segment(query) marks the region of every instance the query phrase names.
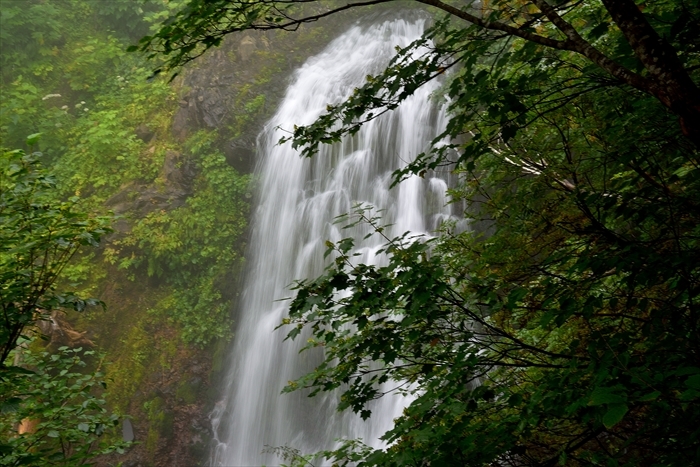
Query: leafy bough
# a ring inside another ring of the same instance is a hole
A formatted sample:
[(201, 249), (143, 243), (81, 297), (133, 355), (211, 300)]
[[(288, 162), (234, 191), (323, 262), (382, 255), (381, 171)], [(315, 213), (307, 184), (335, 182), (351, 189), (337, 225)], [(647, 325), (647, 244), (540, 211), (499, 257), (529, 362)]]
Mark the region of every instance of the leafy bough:
[[(103, 304), (98, 300), (81, 298), (70, 292), (57, 292), (57, 281), (62, 271), (82, 246), (98, 246), (101, 236), (110, 232), (109, 224), (112, 218), (108, 216), (90, 216), (77, 209), (78, 198), (63, 201), (55, 199), (56, 180), (40, 164), (40, 153), (26, 154), (23, 150), (3, 151), (0, 163), (0, 314), (0, 368), (4, 367), (6, 360), (27, 327), (48, 316), (52, 310), (69, 307), (82, 312), (86, 307)], [(28, 145), (35, 145), (39, 135), (31, 135), (28, 140)]]
[[(516, 371), (520, 368), (567, 368), (574, 356), (565, 352), (557, 352), (526, 342), (497, 324), (492, 317), (493, 301), (470, 301), (460, 294), (458, 287), (440, 255), (431, 254), (439, 245), (439, 240), (410, 236), (408, 232), (397, 238), (388, 238), (375, 219), (368, 217), (366, 208), (355, 211), (357, 222), (368, 222), (387, 243), (377, 254), (385, 253), (388, 261), (384, 266), (357, 264), (354, 260), (354, 240), (346, 238), (336, 244), (328, 242), (326, 256), (333, 255), (334, 259), (324, 274), (316, 279), (297, 282), (295, 289), (297, 293), (291, 303), (289, 316), (282, 324), (293, 326), (287, 335), (288, 340), (296, 338), (304, 327), (310, 329), (313, 335), (303, 350), (320, 347), (324, 348), (324, 361), (311, 373), (290, 384), (284, 391), (311, 388), (310, 397), (321, 391), (331, 391), (341, 388), (339, 411), (349, 408), (366, 418), (370, 417), (369, 402), (395, 391), (416, 396), (424, 395), (436, 379), (445, 383), (458, 375), (460, 390), (468, 401), (482, 396), (491, 399), (496, 396), (490, 385), (479, 385), (496, 369)], [(508, 299), (515, 304), (522, 296), (522, 290), (514, 289)], [(384, 389), (387, 383), (393, 383), (392, 389)]]

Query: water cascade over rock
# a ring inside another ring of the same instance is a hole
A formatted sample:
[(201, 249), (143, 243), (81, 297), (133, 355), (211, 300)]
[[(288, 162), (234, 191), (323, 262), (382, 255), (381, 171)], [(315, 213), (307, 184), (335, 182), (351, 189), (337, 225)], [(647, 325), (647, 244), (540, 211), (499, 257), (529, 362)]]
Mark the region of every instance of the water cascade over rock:
[(290, 446), (309, 452), (333, 447), (334, 439), (342, 437), (361, 438), (371, 446), (380, 446), (379, 436), (389, 429), (407, 401), (398, 396), (386, 396), (374, 405), (372, 418), (364, 422), (352, 413), (337, 414), (334, 394), (321, 394), (309, 399), (303, 391), (280, 395), (281, 388), (319, 364), (319, 355), (312, 352), (298, 353), (306, 341), (302, 334), (294, 341), (283, 342), (286, 330), (273, 331), (286, 315), (287, 302), (278, 300), (291, 295), (289, 287), (295, 279), (314, 277), (323, 272), (325, 242), (354, 236), (360, 261), (372, 263), (383, 260), (375, 253), (382, 243), (380, 238), (361, 239), (372, 230), (365, 224), (346, 230), (332, 223), (335, 217), (352, 211), (353, 205), (361, 201), (383, 210), (382, 222), (393, 225), (385, 233), (390, 237), (407, 232), (432, 233), (442, 220), (453, 215), (445, 197), (446, 182), (436, 177), (414, 177), (389, 190), (392, 172), (425, 150), (444, 125), (445, 114), (430, 98), (438, 84), (427, 84), (398, 109), (367, 124), (356, 135), (336, 145), (323, 147), (312, 159), (302, 159), (290, 144), (276, 145), (279, 139), (296, 124), (309, 124), (325, 111), (327, 104), (341, 102), (371, 74), (379, 72), (395, 53), (395, 47), (408, 45), (423, 33), (424, 19), (398, 20), (367, 26), (355, 26), (331, 43), (321, 54), (309, 60), (296, 73), (277, 114), (269, 122), (260, 137), (261, 158), (257, 167), (259, 199), (253, 225), (247, 272), (242, 297), (225, 400), (220, 402), (212, 416), (217, 442), (211, 461), (213, 466), (279, 465), (279, 460), (273, 454), (261, 453), (265, 446)]

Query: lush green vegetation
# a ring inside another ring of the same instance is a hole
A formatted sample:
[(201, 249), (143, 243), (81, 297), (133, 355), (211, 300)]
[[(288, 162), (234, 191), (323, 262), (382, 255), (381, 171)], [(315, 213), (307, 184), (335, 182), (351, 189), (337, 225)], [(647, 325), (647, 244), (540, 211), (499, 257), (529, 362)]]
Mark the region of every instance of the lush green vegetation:
[[(240, 253), (248, 212), (251, 178), (232, 169), (216, 146), (217, 132), (192, 132), (186, 140), (174, 138), (170, 130), (182, 88), (152, 77), (148, 64), (139, 54), (127, 54), (125, 49), (184, 3), (176, 1), (100, 0), (9, 0), (0, 6), (0, 133), (0, 228), (3, 325), (0, 331), (3, 367), (0, 382), (2, 465), (81, 465), (91, 458), (123, 447), (115, 441), (116, 414), (144, 410), (148, 420), (148, 448), (152, 459), (163, 422), (150, 417), (151, 395), (133, 396), (150, 374), (169, 371), (205, 347), (218, 349), (230, 337), (231, 283), (243, 260)], [(56, 310), (66, 310), (71, 322), (81, 330), (88, 330), (104, 357), (43, 343), (36, 325)], [(240, 98), (242, 107), (250, 108), (248, 118), (259, 110), (254, 95)], [(32, 428), (18, 435), (18, 423), (30, 423)], [(98, 296), (108, 303), (105, 312), (99, 300), (86, 298)]]
[[(0, 344), (2, 351), (0, 358), (0, 368), (4, 368), (10, 353), (16, 348), (25, 328), (48, 318), (52, 310), (69, 305), (80, 311), (91, 305), (97, 305), (96, 300), (84, 300), (69, 292), (57, 292), (57, 282), (60, 274), (78, 250), (84, 245), (97, 246), (101, 236), (109, 232), (109, 217), (90, 217), (76, 209), (77, 199), (73, 198), (65, 202), (56, 201), (52, 192), (56, 184), (55, 179), (40, 167), (37, 153), (28, 155), (21, 150), (3, 152), (0, 162), (0, 219), (2, 227), (0, 231), (0, 261), (2, 323), (0, 330)], [(27, 141), (32, 145), (38, 136), (34, 136)]]
[(106, 384), (98, 363), (96, 371), (86, 371), (85, 359), (94, 358), (94, 351), (82, 352), (82, 348), (71, 349), (63, 346), (54, 353), (24, 350), (20, 362), (23, 367), (12, 367), (4, 371), (0, 383), (0, 392), (3, 396), (0, 423), (2, 466), (43, 465), (79, 466), (98, 456), (114, 452), (123, 453), (128, 443), (117, 441), (103, 435), (118, 424), (118, 416), (108, 412), (102, 390)]
[[(222, 298), (222, 291), (229, 285), (221, 281), (231, 280), (232, 268), (240, 261), (239, 240), (246, 226), (249, 199), (250, 177), (240, 175), (228, 166), (223, 155), (211, 149), (212, 134), (199, 133), (190, 140), (188, 151), (194, 156), (201, 175), (196, 181), (194, 194), (187, 199), (186, 205), (171, 211), (156, 211), (137, 221), (132, 235), (114, 244), (122, 249), (136, 246), (143, 254), (142, 259), (147, 265), (147, 274), (151, 276), (165, 276), (173, 291), (167, 300), (173, 317), (182, 328), (181, 335), (186, 342), (204, 345), (217, 338), (227, 337), (230, 332), (228, 321), (230, 303)], [(121, 257), (123, 262), (132, 267), (138, 260), (111, 249), (109, 253), (115, 262)]]
[[(204, 344), (222, 334), (223, 310), (229, 307), (212, 284), (239, 261), (236, 245), (245, 225), (249, 179), (231, 169), (212, 145), (213, 135), (197, 134), (183, 145), (168, 135), (172, 117), (176, 107), (176, 92), (162, 80), (147, 80), (149, 73), (142, 58), (124, 51), (127, 45), (146, 32), (154, 21), (159, 21), (180, 4), (173, 3), (118, 1), (108, 3), (66, 0), (51, 2), (10, 2), (2, 8), (3, 53), (2, 57), (3, 101), (0, 110), (0, 130), (5, 148), (22, 147), (26, 135), (42, 132), (39, 146), (45, 162), (56, 175), (56, 199), (75, 197), (86, 210), (106, 211), (105, 201), (129, 187), (154, 186), (167, 189), (162, 168), (167, 150), (186, 153), (178, 165), (189, 164), (196, 179), (186, 206), (177, 209), (146, 213), (145, 219), (126, 211), (122, 216), (134, 224), (132, 229), (108, 247), (107, 261), (121, 268), (132, 268), (131, 277), (161, 275), (167, 270), (166, 280), (175, 290), (188, 281), (188, 292), (203, 297), (201, 304), (195, 305), (193, 296), (174, 298), (173, 319), (186, 328), (186, 341)], [(73, 280), (86, 288), (94, 287), (87, 278), (91, 273), (76, 266), (71, 271)], [(219, 311), (197, 323), (192, 320), (192, 305)], [(147, 142), (136, 136), (135, 128), (143, 125), (154, 136)]]
[[(426, 152), (395, 179), (447, 165), (464, 177), (451, 196), (468, 202), (474, 229), (459, 234), (446, 225), (442, 237), (428, 241), (387, 237), (388, 266), (352, 265), (350, 239), (328, 247), (335, 260), (322, 277), (299, 283), (286, 324), (292, 324), (291, 339), (305, 326), (315, 334), (308, 347), (324, 347), (326, 362), (288, 388), (310, 387), (315, 391), (342, 390), (341, 406), (368, 416), (367, 402), (383, 395), (378, 384), (389, 382), (416, 397), (385, 437), (392, 447), (375, 451), (353, 440), (325, 456), (341, 463), (352, 460), (364, 465), (640, 465), (671, 466), (700, 464), (700, 327), (698, 304), (700, 289), (700, 89), (700, 44), (698, 3), (669, 1), (638, 4), (630, 0), (593, 2), (491, 1), (469, 9), (463, 2), (422, 1), (443, 15), (419, 42), (403, 50), (383, 74), (372, 77), (345, 103), (333, 107), (313, 125), (296, 128), (293, 142), (311, 157), (319, 143), (331, 143), (405, 99), (418, 86), (452, 68), (446, 87), (452, 115), (446, 134), (456, 143)], [(178, 67), (219, 42), (227, 32), (250, 29), (291, 29), (334, 12), (330, 9), (296, 17), (285, 2), (194, 0), (166, 27), (142, 42), (141, 49), (164, 54), (169, 66)], [(361, 208), (351, 221), (370, 222), (381, 236), (380, 221)], [(297, 464), (312, 462), (291, 449), (279, 449)], [(416, 51), (430, 39), (434, 44), (417, 58)]]
[[(81, 347), (74, 350), (63, 347), (54, 355), (33, 353), (27, 348), (33, 328), (41, 321), (49, 321), (53, 310), (69, 307), (82, 311), (101, 302), (94, 299), (86, 299), (60, 288), (58, 282), (63, 271), (80, 248), (87, 245), (97, 246), (101, 236), (109, 232), (109, 217), (88, 216), (77, 208), (77, 199), (58, 201), (52, 191), (56, 185), (55, 179), (40, 165), (38, 153), (27, 155), (21, 150), (3, 152), (0, 167), (0, 304), (2, 310), (0, 376), (0, 449), (3, 465), (81, 465), (87, 460), (99, 455), (122, 449), (123, 443), (112, 443), (99, 439), (106, 429), (117, 425), (117, 416), (106, 412), (100, 389), (102, 373), (84, 374), (76, 371), (85, 364), (81, 358)], [(26, 143), (31, 146), (35, 144), (38, 136), (33, 134)]]

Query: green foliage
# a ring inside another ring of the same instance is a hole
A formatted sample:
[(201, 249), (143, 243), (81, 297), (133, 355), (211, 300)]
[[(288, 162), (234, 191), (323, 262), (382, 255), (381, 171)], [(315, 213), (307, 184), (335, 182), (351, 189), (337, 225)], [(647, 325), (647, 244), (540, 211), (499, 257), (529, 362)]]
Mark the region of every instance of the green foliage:
[[(7, 466), (37, 465), (78, 466), (100, 455), (115, 451), (123, 453), (128, 444), (121, 441), (110, 441), (108, 435), (118, 424), (118, 418), (106, 410), (103, 390), (106, 386), (99, 368), (102, 357), (96, 355), (91, 351), (63, 347), (56, 353), (36, 352), (25, 349), (19, 350), (23, 368), (13, 366), (0, 371), (0, 402), (2, 406), (0, 414), (0, 465)], [(96, 371), (86, 372), (85, 357), (89, 359), (99, 358)], [(18, 433), (18, 426), (23, 427), (26, 431)]]
[[(165, 125), (169, 114), (165, 107), (174, 100), (173, 91), (162, 82), (149, 83), (145, 81), (145, 71), (138, 68), (126, 74), (111, 77), (111, 89), (95, 98), (92, 109), (81, 101), (65, 111), (66, 118), (74, 119), (72, 127), (66, 130), (63, 144), (73, 149), (56, 161), (56, 170), (64, 193), (83, 193), (91, 195), (89, 200), (96, 206), (102, 203), (126, 183), (137, 181), (148, 182), (155, 181), (163, 161), (163, 150), (156, 152), (154, 146), (149, 153), (143, 141), (137, 138), (133, 128), (139, 125), (150, 125), (155, 131)], [(87, 165), (84, 160), (91, 160)]]
[[(484, 207), (497, 223), (492, 236), (479, 240), (471, 233), (445, 236), (440, 240), (393, 239), (385, 246), (389, 261), (386, 266), (352, 265), (352, 241), (328, 245), (336, 260), (323, 277), (300, 284), (290, 311), (291, 339), (306, 325), (314, 332), (307, 348), (323, 348), (326, 359), (314, 372), (293, 383), (287, 390), (307, 387), (317, 391), (343, 390), (339, 405), (369, 417), (368, 402), (385, 394), (381, 383), (392, 384), (396, 391), (413, 393), (416, 398), (384, 438), (394, 446), (363, 455), (365, 465), (412, 465), (428, 458), (440, 465), (488, 465), (497, 459), (519, 465), (535, 465), (564, 458), (566, 465), (641, 465), (654, 458), (657, 466), (695, 464), (699, 434), (693, 420), (700, 416), (695, 376), (700, 370), (692, 354), (697, 342), (698, 322), (692, 311), (697, 301), (697, 283), (683, 284), (683, 277), (697, 277), (698, 243), (685, 234), (680, 249), (668, 248), (664, 237), (642, 241), (630, 239), (621, 246), (597, 229), (573, 226), (574, 221), (584, 223), (584, 207), (569, 206), (560, 191), (540, 186), (543, 177), (521, 176), (518, 167), (493, 161), (493, 171), (479, 179), (481, 187), (508, 180), (509, 191)], [(633, 236), (638, 224), (626, 224), (625, 235)], [(361, 210), (359, 219), (378, 225)]]
[[(146, 80), (150, 74), (143, 66), (143, 58), (133, 55), (124, 57), (125, 42), (110, 32), (115, 19), (138, 18), (141, 23), (130, 32), (123, 29), (119, 32), (128, 35), (158, 21), (182, 4), (174, 1), (167, 4), (118, 1), (104, 7), (99, 1), (76, 4), (76, 14), (99, 20), (81, 24), (79, 34), (69, 27), (66, 8), (72, 8), (74, 2), (67, 0), (51, 7), (52, 14), (46, 16), (45, 21), (56, 21), (58, 31), (71, 31), (55, 38), (60, 43), (45, 59), (39, 60), (27, 50), (29, 46), (17, 44), (18, 50), (26, 54), (13, 70), (4, 75), (3, 94), (7, 96), (0, 105), (0, 131), (6, 144), (19, 144), (18, 135), (43, 131), (42, 148), (56, 175), (59, 197), (81, 196), (83, 205), (95, 210), (104, 210), (104, 202), (130, 184), (164, 184), (158, 178), (166, 151), (179, 147), (168, 134), (175, 105), (175, 91), (162, 80)], [(248, 180), (228, 168), (222, 156), (209, 149), (211, 141), (192, 142), (192, 164), (200, 173), (187, 206), (171, 212), (152, 211), (145, 219), (133, 219), (134, 229), (121, 242), (106, 249), (108, 261), (132, 268), (132, 277), (136, 277), (136, 266), (144, 266), (143, 273), (157, 277), (167, 275), (173, 292), (164, 302), (190, 342), (204, 343), (229, 333), (227, 320), (231, 297), (223, 297), (224, 282), (240, 260), (237, 247), (244, 228), (247, 211)], [(244, 91), (240, 105), (247, 104), (238, 125), (242, 128), (264, 105), (264, 95), (249, 97)], [(72, 276), (81, 287), (89, 287), (85, 268), (98, 269), (82, 260), (82, 273), (75, 264)], [(24, 13), (10, 8), (4, 18), (12, 28), (22, 28)], [(140, 125), (148, 127), (157, 137), (148, 145), (136, 136), (134, 129)], [(37, 29), (48, 28), (39, 17), (34, 19)], [(93, 277), (104, 275), (95, 271)], [(35, 8), (45, 8), (41, 2)]]
[[(142, 82), (149, 74), (139, 68), (144, 59), (131, 55), (125, 58), (126, 39), (113, 31), (113, 26), (121, 15), (155, 13), (166, 7), (158, 2), (120, 1), (109, 2), (76, 0), (62, 0), (51, 2), (29, 0), (25, 2), (10, 2), (4, 6), (0, 17), (3, 22), (0, 35), (1, 51), (3, 99), (0, 103), (0, 130), (6, 147), (20, 147), (25, 134), (43, 132), (42, 150), (53, 158), (64, 153), (70, 145), (60, 133), (68, 134), (76, 118), (87, 117), (85, 109), (96, 110), (93, 99), (110, 100), (108, 107), (129, 104), (132, 97), (129, 92), (133, 86), (134, 97), (145, 96), (147, 103), (152, 103), (162, 92), (155, 86), (149, 88)], [(149, 23), (139, 16), (139, 21), (132, 21), (123, 25), (143, 31)], [(26, 40), (29, 25), (37, 31), (37, 42)], [(115, 91), (127, 87), (127, 91), (115, 97)], [(153, 107), (144, 106), (144, 113), (152, 112)]]
[[(100, 302), (81, 300), (79, 296), (98, 293), (112, 305), (110, 313), (70, 315), (72, 325), (90, 329), (96, 343), (109, 353), (110, 407), (119, 412), (139, 410), (143, 401), (133, 395), (153, 372), (175, 371), (194, 352), (189, 344), (203, 345), (220, 336), (230, 336), (229, 316), (232, 293), (226, 293), (242, 260), (239, 253), (248, 207), (248, 179), (231, 170), (222, 156), (211, 148), (210, 137), (198, 137), (186, 148), (169, 133), (178, 91), (160, 79), (151, 79), (143, 57), (123, 53), (127, 44), (151, 28), (184, 2), (168, 1), (29, 0), (4, 2), (0, 12), (0, 138), (4, 147), (25, 147), (25, 135), (42, 132), (42, 139), (28, 144), (41, 149), (45, 170), (34, 163), (39, 153), (28, 156), (19, 151), (3, 153), (0, 255), (2, 259), (3, 299), (7, 278), (7, 291), (28, 284), (28, 256), (21, 252), (60, 240), (56, 235), (80, 225), (97, 240), (99, 222), (106, 219), (81, 215), (78, 211), (107, 212), (106, 201), (123, 190), (148, 186), (151, 191), (172, 189), (162, 173), (164, 158), (168, 151), (184, 152), (189, 176), (196, 178), (183, 195), (191, 195), (186, 205), (172, 211), (131, 212), (130, 198), (118, 206), (120, 231), (110, 237), (105, 249), (92, 250), (86, 237), (59, 245), (66, 261), (47, 265), (45, 278), (58, 278), (58, 291), (50, 291), (37, 304), (27, 302), (20, 320), (32, 323), (58, 306), (82, 308)], [(16, 200), (7, 203), (19, 172), (10, 174), (13, 165), (25, 166), (37, 183), (25, 185), (36, 199), (25, 206)], [(71, 440), (72, 457), (55, 465), (76, 465), (87, 461), (97, 449), (96, 437)], [(154, 448), (160, 436), (167, 435), (154, 417), (149, 437)], [(27, 242), (30, 233), (17, 227), (24, 218), (40, 236), (36, 243)], [(21, 329), (2, 334), (8, 353)], [(126, 288), (133, 295), (115, 302), (111, 294)], [(109, 262), (127, 266), (132, 283)], [(26, 465), (51, 465), (49, 461), (33, 460)], [(259, 111), (260, 99), (249, 111), (251, 115)], [(41, 259), (35, 255), (34, 267), (41, 268)], [(51, 234), (41, 234), (41, 223)], [(68, 395), (72, 389), (57, 389)], [(59, 294), (65, 288), (75, 292)], [(59, 359), (70, 357), (63, 351)], [(55, 439), (43, 437), (41, 443)]]
[[(306, 326), (314, 333), (306, 348), (322, 348), (326, 359), (310, 374), (290, 384), (288, 390), (341, 391), (340, 406), (370, 417), (368, 403), (386, 393), (385, 383), (416, 397), (384, 438), (390, 446), (382, 451), (350, 441), (324, 458), (367, 465), (694, 465), (700, 463), (698, 335), (700, 172), (700, 108), (697, 4), (660, 2), (640, 8), (632, 1), (592, 3), (496, 1), (469, 6), (427, 1), (449, 17), (437, 21), (421, 40), (400, 51), (384, 72), (370, 78), (346, 102), (333, 106), (312, 125), (295, 128), (293, 143), (306, 155), (314, 154), (319, 143), (335, 143), (367, 121), (395, 108), (420, 86), (452, 69), (445, 86), (452, 118), (433, 148), (395, 175), (395, 180), (448, 165), (464, 178), (451, 195), (468, 203), (475, 230), (463, 233), (444, 232), (439, 239), (428, 241), (405, 237), (386, 239), (387, 266), (353, 264), (351, 239), (328, 247), (334, 261), (322, 277), (299, 283), (286, 323), (292, 339)], [(193, 1), (154, 36), (142, 39), (141, 49), (165, 55), (168, 67), (178, 67), (220, 42), (225, 33), (248, 29), (292, 29), (325, 13), (294, 15), (285, 2)], [(382, 233), (379, 223), (361, 209), (357, 217)], [(314, 457), (283, 449), (295, 461), (308, 464)], [(454, 144), (438, 144), (448, 136)]]
[[(241, 109), (234, 118), (234, 124), (230, 130), (234, 137), (240, 137), (245, 128), (249, 124), (264, 110), (266, 98), (264, 93), (258, 94), (253, 97), (250, 95), (253, 86), (246, 84), (240, 90), (237, 94), (236, 107)], [(255, 84), (259, 86), (265, 84), (265, 80)]]
[(5, 148), (20, 147), (25, 143), (24, 139), (28, 134), (43, 133), (42, 145), (46, 142), (47, 138), (52, 139), (50, 134), (65, 123), (61, 110), (54, 108), (47, 108), (46, 103), (52, 99), (42, 100), (42, 90), (29, 80), (20, 75), (10, 84), (3, 87), (3, 99), (0, 105), (0, 131), (3, 137), (3, 144)]
[(225, 280), (229, 279), (240, 258), (240, 239), (246, 228), (249, 205), (250, 176), (241, 175), (228, 165), (223, 155), (212, 149), (213, 134), (199, 133), (190, 140), (190, 150), (199, 173), (195, 181), (195, 194), (188, 198), (185, 206), (171, 211), (155, 211), (137, 222), (130, 237), (121, 242), (121, 247), (138, 246), (144, 253), (140, 258), (146, 263), (148, 276), (165, 276), (173, 291), (166, 305), (174, 321), (181, 326), (183, 339), (187, 342), (204, 345), (217, 338), (229, 335), (231, 329), (226, 325), (231, 305), (230, 299), (223, 296), (221, 290)]
[[(63, 269), (81, 246), (97, 246), (101, 236), (108, 232), (109, 217), (92, 217), (79, 210), (77, 197), (64, 202), (55, 200), (53, 192), (56, 182), (52, 175), (40, 166), (38, 153), (26, 154), (22, 150), (3, 151), (0, 163), (0, 265), (1, 288), (0, 293), (3, 321), (0, 330), (0, 344), (2, 348), (1, 367), (15, 346), (25, 327), (30, 326), (46, 316), (54, 309), (69, 306), (81, 312), (87, 306), (101, 303), (93, 299), (84, 300), (69, 292), (57, 292), (57, 281)], [(34, 145), (39, 135), (32, 135), (27, 141), (28, 145)]]
[(110, 29), (129, 41), (137, 39), (148, 32), (154, 22), (159, 22), (166, 17), (169, 11), (181, 7), (182, 0), (157, 1), (153, 0), (114, 0), (107, 2), (100, 0), (81, 0), (88, 2), (98, 20)]
[[(75, 55), (80, 56), (81, 52), (89, 52), (94, 58), (123, 53), (125, 47), (113, 48), (114, 40), (131, 41), (148, 32), (152, 25), (161, 21), (173, 10), (181, 8), (183, 1), (125, 0), (113, 0), (106, 2), (99, 0), (54, 0), (50, 2), (39, 0), (9, 0), (4, 2), (0, 17), (0, 41), (3, 45), (0, 61), (2, 68), (1, 76), (5, 79), (21, 70), (37, 76), (62, 68), (56, 64), (65, 56)], [(86, 65), (104, 65), (104, 63), (78, 60), (74, 64), (81, 64), (82, 68), (73, 68), (73, 72), (91, 74), (104, 72), (99, 66), (91, 68)], [(103, 34), (115, 36), (110, 42), (100, 42)]]
[[(3, 44), (2, 65), (4, 76), (8, 69), (25, 65), (29, 62), (37, 63), (37, 65), (46, 63), (46, 57), (51, 55), (54, 47), (60, 44), (64, 33), (62, 26), (65, 19), (65, 12), (55, 2), (49, 3), (38, 0), (4, 2), (0, 15), (0, 40)], [(78, 10), (76, 16), (80, 17)]]
[(137, 322), (133, 323), (123, 337), (110, 350), (109, 358), (112, 363), (106, 370), (108, 379), (112, 382), (110, 388), (110, 407), (120, 413), (126, 413), (134, 394), (143, 383), (144, 378), (150, 374), (149, 370), (154, 372), (163, 371), (163, 367), (150, 367), (149, 363), (153, 360), (154, 355), (159, 349), (149, 333), (145, 330), (146, 324), (140, 313), (135, 315)]

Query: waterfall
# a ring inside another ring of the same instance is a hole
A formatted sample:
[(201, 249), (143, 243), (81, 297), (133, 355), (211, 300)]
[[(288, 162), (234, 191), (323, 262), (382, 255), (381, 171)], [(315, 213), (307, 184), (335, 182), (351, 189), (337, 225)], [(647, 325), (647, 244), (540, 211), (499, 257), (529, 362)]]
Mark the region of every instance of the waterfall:
[(398, 396), (386, 396), (374, 404), (372, 417), (365, 422), (351, 413), (336, 413), (335, 394), (322, 394), (310, 399), (302, 392), (279, 395), (286, 383), (312, 370), (319, 361), (319, 353), (297, 351), (306, 341), (303, 335), (284, 343), (285, 329), (273, 331), (286, 315), (287, 302), (278, 300), (292, 295), (289, 289), (294, 280), (319, 276), (326, 265), (323, 258), (326, 240), (337, 241), (348, 236), (355, 236), (360, 261), (375, 263), (383, 259), (375, 253), (382, 243), (380, 239), (361, 240), (371, 229), (363, 224), (346, 231), (332, 222), (336, 216), (350, 212), (356, 202), (366, 202), (382, 210), (382, 221), (393, 226), (385, 232), (391, 237), (405, 232), (432, 233), (443, 219), (454, 215), (445, 200), (446, 182), (434, 175), (424, 178), (412, 177), (390, 190), (391, 174), (427, 148), (431, 140), (444, 128), (445, 112), (429, 100), (438, 85), (430, 82), (394, 111), (366, 124), (357, 134), (336, 145), (322, 147), (315, 157), (302, 160), (290, 144), (276, 145), (286, 129), (313, 122), (330, 104), (342, 101), (371, 74), (380, 72), (395, 53), (395, 46), (406, 46), (423, 33), (425, 19), (398, 19), (368, 26), (354, 26), (334, 41), (319, 55), (308, 60), (296, 73), (277, 112), (264, 129), (259, 139), (260, 159), (257, 167), (259, 196), (253, 221), (247, 272), (241, 301), (225, 398), (211, 415), (217, 443), (211, 462), (214, 466), (278, 465), (279, 461), (274, 455), (261, 452), (265, 446), (292, 446), (306, 453), (334, 447), (333, 440), (342, 437), (362, 438), (366, 444), (380, 448), (379, 436), (389, 429), (408, 401)]

